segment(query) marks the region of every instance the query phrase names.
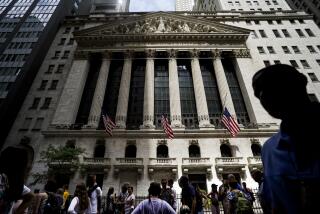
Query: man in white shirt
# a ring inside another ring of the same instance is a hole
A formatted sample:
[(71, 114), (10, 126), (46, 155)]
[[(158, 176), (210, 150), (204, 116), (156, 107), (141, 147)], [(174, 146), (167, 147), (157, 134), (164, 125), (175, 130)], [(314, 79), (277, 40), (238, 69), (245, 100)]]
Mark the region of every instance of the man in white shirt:
[(91, 213), (94, 214), (100, 214), (101, 206), (101, 202), (102, 192), (101, 188), (97, 185), (96, 180), (96, 176), (94, 175), (90, 175), (88, 181), (88, 195), (90, 199), (91, 209)]

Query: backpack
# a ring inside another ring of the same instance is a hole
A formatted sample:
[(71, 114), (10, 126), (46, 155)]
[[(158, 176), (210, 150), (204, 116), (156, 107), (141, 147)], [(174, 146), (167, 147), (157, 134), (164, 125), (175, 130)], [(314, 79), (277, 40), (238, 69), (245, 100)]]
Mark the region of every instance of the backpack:
[(252, 211), (252, 207), (250, 201), (251, 200), (248, 200), (246, 195), (244, 194), (246, 193), (244, 193), (240, 191), (241, 192), (237, 192), (237, 202), (236, 207), (237, 213), (250, 213)]

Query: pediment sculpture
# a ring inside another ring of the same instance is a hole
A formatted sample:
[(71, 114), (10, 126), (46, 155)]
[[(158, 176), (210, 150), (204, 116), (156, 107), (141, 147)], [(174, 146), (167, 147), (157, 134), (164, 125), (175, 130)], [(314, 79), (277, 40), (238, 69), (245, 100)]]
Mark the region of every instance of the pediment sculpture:
[(218, 27), (208, 24), (199, 23), (187, 21), (180, 19), (180, 20), (169, 17), (161, 16), (157, 17), (151, 17), (143, 20), (139, 20), (135, 22), (116, 25), (109, 28), (101, 31), (102, 34), (142, 34), (163, 33), (202, 33), (233, 32), (229, 30), (224, 28)]

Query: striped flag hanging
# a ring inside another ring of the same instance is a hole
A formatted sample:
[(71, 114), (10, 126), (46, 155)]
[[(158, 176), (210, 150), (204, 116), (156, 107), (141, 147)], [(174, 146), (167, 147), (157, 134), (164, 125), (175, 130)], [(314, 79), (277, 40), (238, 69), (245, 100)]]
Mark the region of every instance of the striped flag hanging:
[(116, 125), (110, 118), (106, 113), (105, 116), (102, 112), (102, 117), (105, 128), (105, 131), (110, 135), (108, 136), (112, 136), (112, 132), (113, 128), (117, 127), (116, 126)]
[(221, 120), (224, 125), (229, 132), (230, 132), (233, 137), (237, 135), (237, 134), (240, 130), (240, 128), (237, 122), (231, 115), (226, 107), (225, 106), (224, 111), (222, 116), (222, 120)]
[(161, 121), (163, 128), (164, 131), (169, 139), (173, 139), (174, 137), (173, 131), (169, 123), (168, 118), (163, 115), (161, 117)]

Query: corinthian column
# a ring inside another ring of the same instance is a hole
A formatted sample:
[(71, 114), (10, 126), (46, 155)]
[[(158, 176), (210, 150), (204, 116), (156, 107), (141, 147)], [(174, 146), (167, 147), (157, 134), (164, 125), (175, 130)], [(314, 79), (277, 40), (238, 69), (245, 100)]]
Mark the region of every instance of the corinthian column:
[(236, 119), (236, 116), (234, 107), (232, 99), (227, 80), (224, 70), (221, 60), (221, 53), (217, 50), (211, 51), (214, 58), (213, 61), (214, 70), (217, 82), (217, 85), (220, 93), (220, 97), (223, 107), (227, 107), (228, 110), (232, 116)]
[(117, 128), (124, 129), (126, 128), (126, 122), (128, 106), (129, 99), (130, 85), (131, 76), (132, 60), (132, 52), (126, 51), (125, 56), (123, 68), (120, 85), (118, 101), (117, 105), (116, 118), (116, 122)]
[(169, 86), (170, 106), (171, 122), (171, 126), (174, 128), (183, 128), (184, 126), (181, 121), (181, 105), (180, 98), (179, 83), (177, 66), (176, 57), (177, 51), (172, 49), (169, 53), (169, 58), (170, 56), (169, 63)]
[(143, 117), (143, 125), (140, 127), (143, 129), (153, 129), (155, 128), (154, 123), (154, 57), (155, 51), (153, 50), (148, 50), (146, 53), (147, 58), (146, 61), (145, 81), (144, 92), (144, 96)]
[(82, 95), (86, 81), (89, 69), (89, 60), (88, 53), (76, 52), (75, 54), (75, 58), (72, 63), (72, 66), (70, 70), (66, 81), (65, 86), (60, 98), (54, 117), (52, 123), (54, 125), (70, 125), (75, 122)]
[(108, 77), (110, 65), (111, 62), (110, 59), (111, 58), (110, 53), (104, 53), (102, 62), (96, 86), (92, 103), (88, 120), (88, 126), (93, 128), (97, 128), (98, 127), (101, 116), (101, 108), (103, 103)]
[(199, 128), (210, 127), (214, 127), (210, 122), (207, 103), (205, 91), (199, 62), (199, 51), (195, 50), (191, 53), (192, 55), (191, 65), (192, 69), (192, 74), (196, 103), (198, 118), (199, 124)]

